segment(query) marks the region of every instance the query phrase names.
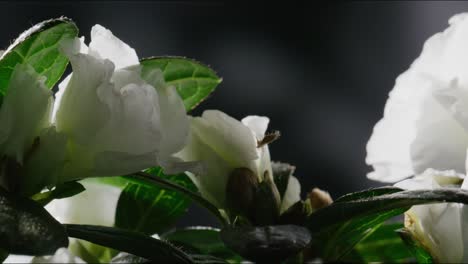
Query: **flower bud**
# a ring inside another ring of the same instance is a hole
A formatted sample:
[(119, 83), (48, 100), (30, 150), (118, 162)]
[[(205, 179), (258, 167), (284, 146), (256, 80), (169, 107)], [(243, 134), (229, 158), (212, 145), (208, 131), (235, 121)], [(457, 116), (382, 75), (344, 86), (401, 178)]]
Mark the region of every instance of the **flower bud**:
[(318, 188), (313, 188), (311, 192), (309, 194), (309, 198), (312, 209), (315, 210), (323, 208), (333, 203), (333, 200), (328, 192), (322, 190)]
[(271, 181), (269, 177), (265, 177), (264, 181), (260, 183), (256, 191), (254, 205), (251, 219), (254, 223), (254, 224), (259, 226), (264, 225), (269, 225), (274, 224), (278, 221), (280, 210), (281, 201), (279, 192), (276, 186), (273, 181)]
[(236, 168), (230, 173), (226, 187), (226, 203), (229, 210), (232, 213), (240, 215), (249, 216), (258, 185), (258, 181), (256, 176), (250, 169), (246, 168)]

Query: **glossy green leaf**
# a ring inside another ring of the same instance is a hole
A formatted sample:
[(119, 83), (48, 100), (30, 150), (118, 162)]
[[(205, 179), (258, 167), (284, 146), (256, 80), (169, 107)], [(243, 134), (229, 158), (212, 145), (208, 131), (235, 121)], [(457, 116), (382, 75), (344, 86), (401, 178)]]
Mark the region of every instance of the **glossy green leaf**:
[(66, 224), (65, 226), (70, 237), (81, 239), (100, 245), (135, 255), (157, 263), (193, 263), (191, 258), (181, 250), (164, 241), (147, 236), (141, 233), (118, 228), (99, 226)]
[(85, 189), (83, 185), (75, 181), (71, 181), (73, 182), (67, 182), (57, 186), (52, 190), (36, 194), (31, 198), (40, 204), (44, 206), (48, 204), (50, 202), (55, 199), (60, 199), (70, 197), (78, 194), (84, 191)]
[(204, 254), (209, 255), (232, 262), (239, 262), (243, 259), (231, 250), (227, 248), (221, 239), (219, 229), (208, 227), (187, 227), (189, 228), (178, 229), (172, 232), (163, 235), (162, 238), (177, 246), (184, 248), (186, 250), (200, 254)]
[[(152, 185), (136, 183), (129, 183), (123, 190), (122, 194), (120, 195), (117, 207), (115, 223), (116, 227), (142, 232), (151, 235), (157, 233), (161, 233), (173, 227), (176, 221), (187, 209), (191, 202), (188, 197), (178, 192), (165, 189), (153, 184)], [(189, 178), (183, 173), (175, 175), (165, 175), (160, 168), (154, 168), (146, 171), (151, 175), (171, 182), (194, 192), (197, 190), (195, 186)]]
[(16, 64), (21, 63), (29, 63), (38, 73), (47, 78), (46, 85), (51, 89), (61, 77), (67, 67), (68, 59), (59, 52), (59, 46), (62, 40), (75, 38), (78, 34), (78, 29), (74, 23), (68, 18), (61, 17), (56, 19), (47, 20), (37, 24), (21, 34), (15, 41), (3, 54), (0, 58), (0, 97), (6, 93), (12, 72)]
[(59, 247), (68, 247), (68, 237), (62, 225), (58, 222), (39, 204), (29, 199), (14, 195), (0, 188), (0, 248), (4, 249), (11, 254), (36, 255), (40, 255), (53, 254)]
[(433, 190), (417, 190), (393, 192), (376, 195), (375, 190), (369, 190), (365, 192), (359, 192), (359, 195), (352, 195), (345, 199), (339, 199), (331, 205), (317, 211), (310, 215), (307, 221), (307, 225), (316, 240), (316, 247), (320, 247), (326, 260), (338, 260), (350, 252), (354, 246), (376, 230), (383, 222), (392, 217), (401, 214), (414, 205), (441, 202), (449, 202), (468, 203), (468, 191), (450, 188), (444, 188)]
[(217, 207), (215, 206), (207, 200), (203, 198), (200, 194), (182, 186), (165, 179), (155, 176), (146, 172), (139, 172), (134, 174), (125, 176), (123, 178), (128, 181), (132, 183), (137, 183), (141, 185), (150, 187), (155, 185), (160, 187), (164, 189), (174, 191), (184, 195), (189, 199), (206, 209), (210, 211), (219, 220), (222, 225), (226, 225), (227, 221), (225, 217), (221, 214)]
[(380, 226), (370, 235), (357, 244), (354, 249), (360, 258), (356, 260), (344, 257), (344, 260), (356, 262), (359, 261), (368, 263), (369, 262), (401, 263), (409, 262), (414, 259), (412, 254), (396, 231), (404, 226), (402, 223), (393, 223), (391, 224), (385, 224)]
[(150, 72), (155, 69), (160, 69), (164, 76), (166, 83), (170, 85), (174, 85), (182, 99), (187, 110), (191, 110), (208, 97), (222, 80), (211, 68), (201, 63), (191, 59), (180, 57), (154, 57), (141, 60), (143, 79)]

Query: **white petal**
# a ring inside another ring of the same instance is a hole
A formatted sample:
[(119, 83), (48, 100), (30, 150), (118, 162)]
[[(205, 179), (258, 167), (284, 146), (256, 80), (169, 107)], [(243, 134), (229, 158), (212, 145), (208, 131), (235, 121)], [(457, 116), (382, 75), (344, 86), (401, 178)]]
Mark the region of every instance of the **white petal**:
[(282, 213), (288, 209), (289, 207), (293, 205), (302, 199), (300, 198), (301, 188), (300, 183), (296, 177), (292, 176), (290, 176), (288, 182), (287, 187), (282, 199), (281, 208), (281, 213)]
[(76, 256), (71, 253), (68, 249), (64, 248), (59, 248), (54, 255), (50, 256), (35, 257), (33, 258), (31, 263), (85, 263), (83, 260)]
[(11, 254), (2, 262), (5, 263), (20, 263), (22, 264), (27, 263), (31, 263), (34, 257), (35, 256), (23, 255), (17, 255)]
[(98, 95), (98, 90), (109, 90), (113, 89), (110, 79), (114, 69), (112, 63), (106, 60), (100, 60), (88, 55), (80, 54), (69, 56), (73, 70), (73, 74), (66, 87), (58, 86), (62, 89), (66, 88), (62, 93), (60, 103), (57, 108), (55, 120), (58, 131), (64, 132), (74, 140), (80, 144), (93, 145), (97, 130), (101, 128), (109, 118), (110, 115), (108, 106), (101, 101)]
[[(169, 86), (163, 82), (159, 84), (152, 84), (158, 92), (159, 96), (160, 113), (162, 133), (162, 140), (161, 144), (160, 155), (164, 156), (168, 156), (181, 150), (187, 142), (189, 131), (189, 122), (185, 107), (182, 99), (177, 92), (176, 88), (173, 86)], [(156, 72), (156, 74), (162, 75), (162, 72)]]
[[(468, 51), (466, 47), (468, 43), (468, 15), (459, 15), (450, 20), (451, 26), (443, 32), (435, 35), (428, 39), (419, 58), (411, 65), (410, 69), (398, 77), (396, 84), (385, 107), (384, 117), (376, 126), (367, 147), (368, 154), (365, 162), (374, 167), (374, 171), (367, 176), (372, 179), (389, 182), (398, 181), (415, 173), (419, 173), (430, 167), (427, 163), (436, 162), (435, 169), (456, 169), (459, 173), (463, 165), (465, 153), (460, 154), (462, 146), (466, 148), (465, 137), (460, 135), (458, 129), (453, 124), (452, 120), (447, 123), (437, 123), (431, 119), (427, 124), (427, 118), (432, 119), (427, 111), (434, 104), (430, 102), (435, 95), (439, 104), (443, 103), (435, 90), (440, 89), (440, 82), (447, 86), (453, 85), (452, 81), (457, 79), (457, 85), (468, 88)], [(443, 142), (436, 141), (442, 134), (441, 127), (449, 124), (448, 130)], [(456, 120), (465, 113), (458, 110), (456, 115), (451, 114), (451, 119)], [(413, 142), (420, 139), (424, 140), (432, 140), (433, 144), (421, 147), (421, 143), (428, 144), (428, 142)], [(459, 141), (456, 148), (452, 151), (453, 146)], [(446, 138), (450, 142), (444, 143)], [(428, 130), (435, 129), (433, 133)], [(413, 164), (413, 158), (417, 160)], [(432, 112), (440, 111), (436, 109)]]
[(105, 28), (100, 25), (94, 25), (91, 31), (91, 41), (89, 47), (89, 53), (93, 55), (98, 55), (102, 58), (108, 59), (112, 61), (117, 69), (123, 68), (129, 66), (139, 64), (138, 57), (134, 49), (129, 46), (118, 38), (113, 35), (111, 31)]
[(50, 116), (53, 100), (51, 92), (44, 84), (45, 79), (39, 76), (31, 66), (18, 64), (13, 71), (5, 98), (0, 110), (0, 123), (2, 124), (0, 128), (0, 153), (16, 158), (18, 162), (22, 163), (25, 152), (29, 150), (34, 139), (42, 128), (48, 126), (50, 120)]
[(203, 167), (202, 171), (198, 170), (196, 175), (189, 173), (188, 174), (203, 196), (219, 208), (224, 208), (225, 202), (225, 191), (228, 178), (233, 168), (207, 144), (203, 141), (201, 139), (198, 134), (192, 131), (190, 135), (189, 142), (183, 150), (176, 155), (184, 161), (200, 161)]
[(99, 183), (94, 181), (89, 181), (85, 180), (80, 182), (86, 189), (85, 191), (77, 195), (67, 198), (54, 200), (46, 206), (47, 211), (61, 223), (98, 225), (109, 226), (113, 226), (117, 203), (121, 192), (120, 188), (106, 184)]
[(258, 116), (252, 115), (254, 116), (248, 116), (242, 119), (241, 122), (248, 127), (255, 133), (257, 140), (262, 140), (264, 137), (265, 133), (266, 133), (269, 122), (269, 118), (268, 117)]
[(429, 248), (430, 253), (436, 257), (438, 262), (443, 263), (460, 263), (463, 256), (463, 241), (461, 225), (461, 205), (450, 203), (448, 204), (438, 204), (430, 205), (414, 206), (407, 214), (412, 217), (415, 227), (414, 235), (427, 247)]
[(101, 102), (108, 107), (110, 115), (101, 129), (95, 131), (95, 139), (96, 149), (119, 152), (125, 152), (131, 154), (140, 155), (158, 150), (161, 139), (160, 123), (158, 97), (153, 87), (147, 84), (138, 85), (132, 83), (120, 88), (115, 88), (114, 90), (104, 89), (101, 90), (99, 96)]
[(20, 180), (20, 186), (22, 186), (22, 193), (29, 196), (41, 191), (44, 187), (48, 186), (50, 187), (62, 183), (61, 174), (66, 161), (66, 150), (67, 138), (64, 134), (56, 132), (55, 127), (50, 127), (43, 130), (39, 136), (39, 139), (37, 147), (32, 153), (23, 167), (23, 174), (24, 178)]
[(239, 121), (217, 110), (208, 110), (203, 113), (202, 118), (194, 118), (192, 122), (192, 130), (199, 136), (202, 141), (208, 145), (220, 156), (224, 159), (234, 168), (245, 167), (255, 171), (257, 170), (254, 161), (259, 158), (257, 151), (257, 142), (250, 129)]
[(432, 168), (438, 170), (448, 170), (452, 169), (460, 173), (465, 173), (466, 150), (468, 146), (468, 134), (460, 124), (441, 105), (432, 98), (428, 97), (422, 105), (423, 111), (420, 117), (416, 122), (417, 130), (417, 135), (411, 145), (411, 156), (415, 173), (421, 173), (427, 169)]

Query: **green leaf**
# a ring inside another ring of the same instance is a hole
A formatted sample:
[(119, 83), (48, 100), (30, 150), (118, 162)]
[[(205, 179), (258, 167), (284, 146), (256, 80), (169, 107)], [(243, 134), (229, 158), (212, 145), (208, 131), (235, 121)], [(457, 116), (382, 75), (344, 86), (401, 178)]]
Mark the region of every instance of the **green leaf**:
[(307, 229), (303, 227), (294, 225), (280, 225), (274, 226), (253, 227), (249, 226), (239, 227), (226, 227), (221, 230), (221, 239), (227, 246), (245, 258), (255, 262), (266, 263), (278, 263), (291, 257), (303, 250), (310, 243), (311, 236)]
[[(368, 263), (371, 262), (376, 262), (397, 263), (408, 262), (412, 260), (413, 256), (399, 235), (396, 231), (404, 226), (400, 223), (393, 223), (391, 224), (385, 224), (380, 226), (370, 235), (364, 239), (355, 246), (355, 251), (360, 257), (359, 261)], [(344, 257), (346, 261), (351, 259)]]
[(155, 185), (167, 190), (175, 191), (185, 196), (211, 212), (219, 220), (222, 225), (227, 225), (226, 219), (220, 212), (217, 207), (201, 196), (200, 194), (182, 186), (174, 183), (168, 180), (158, 177), (156, 177), (146, 172), (139, 172), (134, 174), (122, 177), (132, 183), (137, 183), (141, 185), (151, 187)]
[(243, 259), (231, 250), (227, 248), (221, 239), (219, 229), (208, 227), (201, 227), (190, 227), (182, 229), (178, 229), (172, 232), (165, 234), (161, 237), (173, 244), (181, 247), (186, 250), (202, 254), (209, 255), (226, 260), (230, 262), (239, 262)]
[(331, 205), (317, 211), (310, 215), (308, 220), (307, 225), (316, 239), (316, 247), (320, 247), (326, 260), (338, 260), (352, 250), (354, 246), (373, 232), (385, 221), (394, 216), (401, 214), (414, 205), (441, 202), (447, 202), (468, 203), (468, 191), (460, 189), (448, 188), (442, 188), (434, 190), (417, 190), (393, 192), (377, 195), (375, 190), (370, 190), (354, 195), (348, 195), (346, 199), (339, 199)]
[[(136, 183), (129, 183), (124, 189), (119, 198), (117, 207), (115, 225), (118, 227), (141, 232), (150, 235), (166, 231), (174, 225), (176, 221), (187, 209), (191, 202), (188, 197), (178, 192), (165, 189), (153, 184), (152, 185)], [(175, 175), (165, 175), (160, 168), (154, 168), (147, 171), (151, 175), (171, 182), (194, 192), (197, 190), (195, 186), (189, 178), (183, 173)]]
[(433, 259), (431, 256), (418, 241), (414, 240), (411, 235), (409, 231), (404, 228), (397, 230), (398, 233), (402, 239), (408, 247), (411, 252), (416, 259), (418, 263), (434, 263)]
[(52, 190), (36, 194), (31, 198), (43, 206), (47, 205), (50, 202), (55, 199), (60, 199), (70, 197), (78, 194), (84, 191), (85, 189), (83, 185), (75, 181), (71, 181), (73, 182), (67, 182), (57, 186)]
[(56, 19), (47, 20), (37, 24), (21, 34), (9, 48), (3, 54), (0, 58), (0, 96), (5, 95), (15, 65), (19, 63), (28, 63), (40, 74), (47, 77), (46, 83), (47, 87), (52, 88), (62, 76), (68, 64), (68, 59), (59, 52), (59, 46), (62, 40), (67, 39), (72, 39), (78, 35), (78, 29), (74, 23), (68, 18), (61, 17)]
[(152, 70), (159, 69), (162, 71), (165, 80), (167, 84), (175, 86), (184, 103), (187, 111), (191, 110), (208, 97), (222, 80), (211, 68), (201, 63), (191, 59), (180, 57), (153, 57), (151, 58), (142, 59), (140, 62), (142, 66), (142, 75), (144, 79)]
[(189, 256), (179, 249), (164, 241), (147, 236), (141, 233), (118, 228), (99, 226), (66, 224), (65, 227), (70, 237), (86, 240), (93, 243), (125, 252), (159, 263), (194, 263)]
[(62, 225), (58, 222), (41, 206), (37, 203), (24, 197), (16, 196), (0, 188), (0, 248), (1, 248), (12, 254), (33, 255), (42, 255), (53, 254), (59, 247), (68, 247), (68, 237)]

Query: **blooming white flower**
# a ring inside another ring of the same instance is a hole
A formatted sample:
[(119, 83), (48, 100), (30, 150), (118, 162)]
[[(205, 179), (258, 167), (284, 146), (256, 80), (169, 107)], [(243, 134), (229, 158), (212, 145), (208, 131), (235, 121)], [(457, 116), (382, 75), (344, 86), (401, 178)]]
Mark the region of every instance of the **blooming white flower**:
[[(183, 171), (188, 165), (172, 155), (182, 149), (188, 137), (189, 123), (182, 100), (173, 86), (166, 85), (160, 69), (150, 72), (146, 81), (141, 78), (141, 67), (135, 51), (99, 24), (92, 28), (89, 48), (84, 44), (83, 38), (62, 43), (62, 50), (71, 62), (73, 73), (62, 82), (54, 104), (51, 93), (44, 85), (45, 80), (36, 73), (32, 67), (25, 65), (18, 65), (13, 72), (9, 87), (0, 111), (0, 153), (16, 160), (22, 167), (20, 181), (24, 194), (33, 194), (45, 186), (88, 177), (124, 175), (150, 167), (160, 165), (171, 171)], [(4, 187), (8, 184), (2, 175), (0, 182)], [(28, 160), (24, 161), (26, 155)]]
[(367, 155), (366, 162), (374, 167), (374, 171), (367, 175), (371, 179), (387, 182), (396, 182), (412, 175), (420, 174), (429, 168), (440, 170), (454, 170), (459, 173), (465, 173), (466, 152), (468, 145), (468, 50), (468, 13), (453, 16), (449, 21), (450, 27), (443, 32), (436, 34), (427, 40), (420, 56), (416, 59), (408, 70), (399, 76), (386, 104), (383, 119), (377, 123), (367, 146)]
[(168, 164), (172, 159), (171, 154), (179, 151), (184, 145), (188, 135), (188, 120), (182, 100), (172, 86), (165, 85), (159, 70), (151, 73), (148, 83), (141, 78), (139, 61), (135, 51), (102, 26), (97, 25), (92, 28), (90, 46), (86, 47), (83, 42), (77, 39), (62, 48), (72, 64), (73, 74), (61, 83), (57, 103), (54, 109), (54, 120), (58, 131), (66, 134), (69, 138), (69, 161), (65, 166), (63, 174), (67, 180), (89, 176), (110, 176), (126, 174), (159, 164)]
[[(468, 221), (468, 207), (462, 204), (452, 203), (439, 203), (441, 204), (422, 205), (414, 206), (405, 213), (405, 226), (411, 233), (435, 259), (439, 263), (468, 263)], [(395, 184), (398, 187), (409, 190), (424, 189), (435, 189), (443, 187), (448, 187), (459, 188), (462, 181), (465, 176), (452, 171), (437, 171), (429, 169), (422, 174)], [(464, 181), (460, 188), (468, 190), (468, 181)]]
[(186, 161), (201, 161), (204, 168), (195, 175), (190, 173), (189, 175), (200, 191), (203, 196), (219, 208), (226, 208), (226, 186), (230, 175), (235, 168), (246, 168), (253, 172), (259, 183), (264, 181), (266, 176), (273, 182), (271, 162), (268, 145), (259, 146), (258, 142), (264, 138), (269, 121), (268, 117), (253, 116), (249, 116), (239, 121), (217, 110), (208, 110), (203, 113), (201, 117), (193, 117), (191, 120), (191, 130), (189, 142), (183, 150), (176, 155)]

